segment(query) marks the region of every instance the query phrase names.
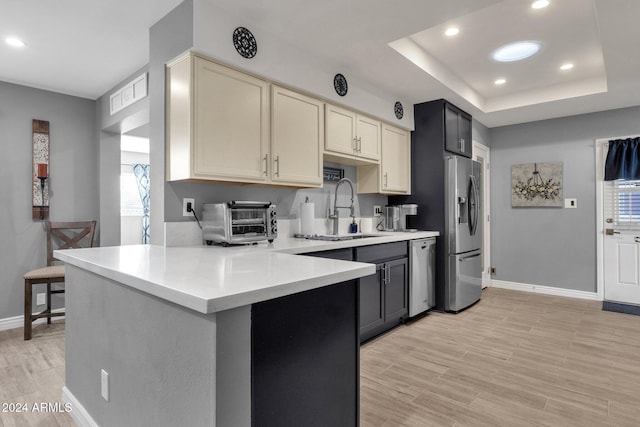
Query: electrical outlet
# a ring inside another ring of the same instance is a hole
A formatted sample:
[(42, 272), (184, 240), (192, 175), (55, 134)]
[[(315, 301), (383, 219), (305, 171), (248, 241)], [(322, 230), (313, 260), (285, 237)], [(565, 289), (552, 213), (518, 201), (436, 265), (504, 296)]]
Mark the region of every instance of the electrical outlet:
[(495, 275), (496, 273), (496, 267), (490, 267), (490, 273), (491, 275)]
[(36, 305), (44, 305), (46, 302), (45, 297), (46, 299), (46, 293), (38, 293), (36, 296)]
[(103, 368), (101, 371), (101, 394), (104, 399), (104, 400), (109, 401), (109, 375)]
[(188, 209), (188, 204), (190, 203), (191, 210), (195, 210), (195, 199), (193, 198), (183, 198), (183, 216), (193, 216), (193, 213), (189, 210)]
[(381, 206), (377, 205), (374, 205), (374, 217), (378, 217), (382, 215), (382, 210)]
[(567, 198), (565, 199), (564, 200), (565, 204), (565, 208), (577, 208), (577, 199), (573, 198)]

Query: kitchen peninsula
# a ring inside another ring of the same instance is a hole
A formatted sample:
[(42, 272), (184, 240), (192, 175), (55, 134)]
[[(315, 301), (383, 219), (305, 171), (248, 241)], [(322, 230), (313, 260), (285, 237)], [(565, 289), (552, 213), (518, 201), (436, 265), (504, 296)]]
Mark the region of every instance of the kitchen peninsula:
[(311, 252), (421, 238), (438, 233), (391, 233), (384, 236), (334, 242), (282, 238), (273, 243), (227, 248), (206, 246), (170, 247), (142, 245), (56, 251), (56, 257), (66, 262), (66, 374), (63, 399), (71, 403), (88, 425), (110, 426), (138, 425), (168, 426), (185, 424), (214, 426), (303, 425), (358, 426), (359, 395), (358, 278), (376, 273), (372, 264), (296, 255)]

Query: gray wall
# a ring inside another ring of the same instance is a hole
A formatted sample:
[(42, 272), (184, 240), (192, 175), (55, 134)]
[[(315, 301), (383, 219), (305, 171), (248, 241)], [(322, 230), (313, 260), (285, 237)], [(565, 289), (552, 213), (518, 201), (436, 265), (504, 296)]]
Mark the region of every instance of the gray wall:
[[(592, 292), (596, 292), (596, 234), (595, 165), (595, 139), (613, 137), (640, 133), (640, 107), (629, 108), (495, 128), (490, 129), (491, 153), (491, 205), (492, 213), (491, 264), (498, 269), (494, 279)], [(577, 198), (577, 209), (551, 208), (512, 208), (510, 184), (511, 176), (511, 164), (562, 161), (564, 165), (564, 198)]]
[[(23, 315), (23, 276), (27, 271), (46, 265), (45, 236), (43, 223), (31, 219), (32, 118), (50, 121), (50, 186), (51, 194), (50, 219), (56, 221), (66, 221), (98, 219), (97, 155), (95, 101), (89, 100), (7, 83), (0, 81), (0, 150), (2, 154), (0, 159), (0, 240), (3, 244), (0, 248), (0, 319)], [(36, 287), (36, 292), (44, 291)]]

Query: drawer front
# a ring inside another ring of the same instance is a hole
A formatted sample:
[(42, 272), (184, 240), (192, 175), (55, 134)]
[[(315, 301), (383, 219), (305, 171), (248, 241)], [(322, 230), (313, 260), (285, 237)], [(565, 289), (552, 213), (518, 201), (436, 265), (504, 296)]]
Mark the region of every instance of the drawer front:
[(376, 261), (393, 259), (407, 257), (408, 255), (408, 244), (405, 240), (401, 242), (397, 242), (366, 246), (359, 247), (355, 247), (356, 261), (365, 262), (376, 262)]
[(352, 261), (354, 260), (353, 253), (353, 248), (345, 248), (343, 249), (338, 249), (323, 251), (304, 254), (303, 255), (334, 259), (341, 260)]

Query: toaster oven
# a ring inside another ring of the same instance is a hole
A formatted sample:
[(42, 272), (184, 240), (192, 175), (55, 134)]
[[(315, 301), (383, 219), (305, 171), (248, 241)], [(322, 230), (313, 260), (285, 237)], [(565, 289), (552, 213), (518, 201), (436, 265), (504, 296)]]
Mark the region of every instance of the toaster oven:
[(203, 240), (208, 244), (216, 243), (222, 245), (254, 243), (260, 241), (266, 240), (271, 243), (277, 236), (276, 206), (269, 202), (247, 201), (230, 201), (225, 203), (203, 204), (203, 217), (202, 226)]

